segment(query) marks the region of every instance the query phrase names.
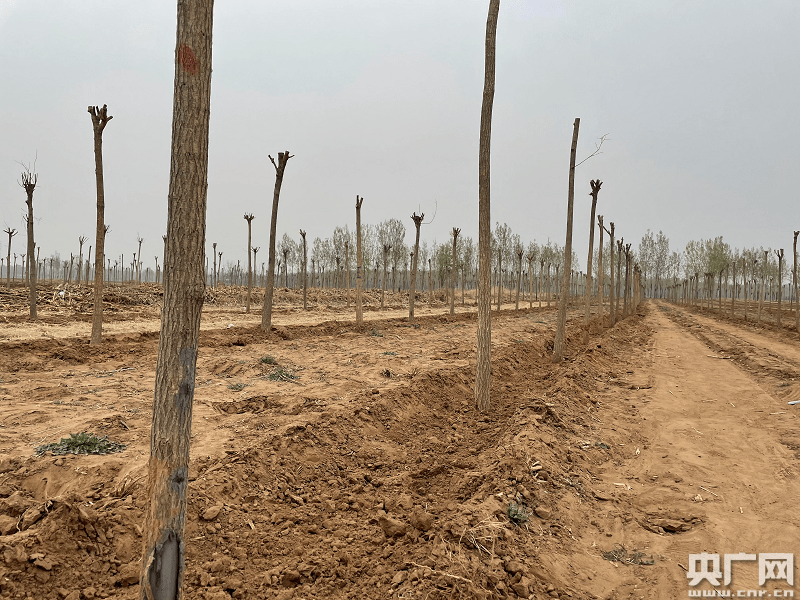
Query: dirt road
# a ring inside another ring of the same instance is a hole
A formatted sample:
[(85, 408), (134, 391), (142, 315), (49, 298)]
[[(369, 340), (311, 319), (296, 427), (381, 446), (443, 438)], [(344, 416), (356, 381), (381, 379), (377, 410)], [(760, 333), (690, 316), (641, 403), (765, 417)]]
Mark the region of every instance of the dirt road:
[[(681, 564), (689, 568), (688, 555), (704, 552), (720, 555), (722, 569), (725, 554), (800, 553), (800, 516), (796, 507), (800, 491), (798, 475), (798, 409), (787, 406), (786, 399), (796, 397), (800, 382), (791, 370), (797, 363), (797, 348), (760, 334), (689, 313), (664, 304), (648, 316), (654, 331), (651, 347), (641, 349), (651, 364), (643, 369), (641, 380), (648, 389), (631, 392), (628, 426), (638, 428), (646, 441), (618, 468), (604, 473), (605, 493), (616, 494), (616, 505), (604, 511), (605, 531), (582, 538), (606, 548), (604, 537), (610, 533), (610, 541), (655, 555), (655, 565), (606, 569), (596, 578), (603, 582), (592, 590), (602, 598), (649, 598), (668, 599), (686, 597), (690, 589), (714, 590), (707, 581), (691, 589)], [(718, 591), (761, 590), (780, 598), (780, 590), (795, 589), (784, 580), (769, 581), (759, 587), (757, 562), (734, 562), (731, 585), (718, 587)], [(664, 535), (645, 531), (642, 525), (665, 529)]]

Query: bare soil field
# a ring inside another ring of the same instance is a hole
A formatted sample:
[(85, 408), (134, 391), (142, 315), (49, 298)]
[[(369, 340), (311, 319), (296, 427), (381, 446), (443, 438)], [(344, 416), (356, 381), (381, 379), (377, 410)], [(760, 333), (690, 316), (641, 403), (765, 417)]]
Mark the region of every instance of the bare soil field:
[[(245, 315), (240, 290), (210, 291), (204, 308), (193, 415), (184, 597), (189, 599), (288, 598), (478, 598), (669, 599), (686, 596), (689, 553), (797, 552), (800, 520), (792, 504), (800, 492), (797, 463), (800, 440), (796, 411), (785, 402), (800, 397), (796, 338), (789, 332), (742, 327), (664, 303), (649, 302), (611, 330), (596, 316), (586, 333), (578, 308), (569, 314), (566, 361), (551, 364), (556, 309), (503, 306), (492, 318), (492, 410), (485, 414), (475, 412), (473, 393), (476, 329), (474, 306), (458, 306), (452, 318), (440, 295), (431, 305), (421, 294), (415, 324), (408, 324), (403, 295), (388, 295), (386, 310), (379, 310), (380, 294), (368, 293), (364, 324), (357, 327), (343, 292), (311, 291), (308, 311), (303, 311), (300, 292), (279, 290), (269, 337), (260, 330), (260, 309)], [(157, 286), (111, 290), (103, 347), (88, 347), (91, 306), (86, 292), (43, 290), (39, 322), (27, 322), (23, 292), (13, 288), (0, 298), (0, 597), (49, 599), (138, 598), (151, 412), (159, 326), (159, 299)], [(90, 432), (127, 445), (123, 452), (104, 455), (36, 455), (35, 448), (79, 432)], [(730, 589), (758, 589), (756, 569), (740, 568)]]

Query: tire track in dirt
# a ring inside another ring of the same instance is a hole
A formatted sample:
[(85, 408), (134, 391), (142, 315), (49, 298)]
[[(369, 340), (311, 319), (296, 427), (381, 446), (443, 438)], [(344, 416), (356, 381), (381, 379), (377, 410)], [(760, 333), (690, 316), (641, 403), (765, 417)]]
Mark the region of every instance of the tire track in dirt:
[[(687, 596), (689, 580), (679, 564), (688, 565), (688, 554), (706, 552), (722, 554), (782, 552), (797, 553), (800, 519), (793, 507), (800, 490), (796, 457), (785, 437), (798, 426), (798, 416), (765, 389), (764, 377), (785, 376), (786, 366), (759, 366), (745, 352), (740, 361), (722, 360), (709, 356), (708, 342), (716, 352), (734, 350), (735, 337), (705, 324), (698, 330), (698, 321), (662, 305), (648, 317), (656, 332), (651, 357), (652, 389), (638, 392), (639, 428), (647, 442), (636, 456), (623, 462), (618, 470), (606, 472), (606, 483), (622, 483), (614, 501), (633, 518), (616, 521), (610, 539), (630, 549), (641, 549), (655, 557), (655, 565), (607, 570), (607, 587), (599, 596), (606, 598), (646, 598), (664, 600)], [(744, 564), (735, 570), (731, 591), (789, 589), (785, 581), (759, 587), (756, 567)], [(769, 344), (751, 344), (751, 353), (767, 352)], [(706, 581), (699, 586), (708, 595), (715, 595)], [(756, 380), (747, 370), (759, 375)]]

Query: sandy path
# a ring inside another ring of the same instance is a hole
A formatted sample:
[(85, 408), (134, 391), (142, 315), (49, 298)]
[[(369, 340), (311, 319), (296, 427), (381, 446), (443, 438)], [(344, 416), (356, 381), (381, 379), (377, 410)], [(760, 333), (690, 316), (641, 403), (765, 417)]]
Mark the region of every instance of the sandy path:
[[(45, 339), (90, 338), (92, 325), (89, 319), (78, 320), (46, 309), (40, 310), (41, 321), (31, 322), (18, 320), (2, 322), (3, 315), (0, 314), (0, 341), (27, 341)], [(279, 306), (273, 310), (273, 326), (301, 325), (309, 326), (332, 320), (355, 321), (355, 308), (319, 306), (311, 306), (306, 312), (300, 308), (283, 308)], [(206, 331), (232, 326), (237, 327), (251, 327), (259, 325), (261, 321), (260, 308), (246, 315), (243, 308), (210, 306), (204, 308), (200, 329)], [(111, 335), (157, 332), (160, 328), (160, 315), (158, 307), (145, 307), (135, 319), (105, 322), (103, 326), (103, 335)], [(368, 308), (363, 312), (364, 322), (407, 317), (408, 307), (388, 307), (384, 310)], [(425, 304), (415, 306), (415, 316), (449, 315), (449, 307), (439, 303), (432, 306)], [(455, 314), (477, 313), (477, 307), (468, 304), (464, 306), (455, 305)], [(515, 303), (503, 303), (500, 308), (505, 311), (514, 309)], [(520, 302), (520, 308), (528, 308), (528, 302)], [(545, 303), (541, 311), (550, 312)]]
[[(611, 598), (648, 598), (669, 599), (688, 596), (688, 578), (679, 564), (689, 567), (688, 554), (704, 552), (724, 554), (799, 552), (800, 517), (793, 506), (800, 492), (796, 457), (787, 436), (798, 427), (798, 415), (780, 399), (766, 392), (764, 385), (730, 361), (711, 358), (709, 348), (655, 309), (649, 318), (655, 329), (654, 346), (650, 349), (652, 389), (636, 391), (630, 405), (638, 411), (639, 427), (649, 442), (620, 467), (603, 474), (607, 491), (616, 489), (621, 504), (629, 504), (610, 526), (612, 541), (656, 555), (655, 566), (625, 567), (609, 571), (604, 591)], [(784, 580), (759, 587), (757, 563), (735, 563), (730, 590), (761, 590), (790, 589)], [(641, 522), (684, 527), (687, 532), (652, 534), (641, 527)], [(773, 341), (749, 332), (747, 341), (767, 349)], [(694, 589), (713, 589), (706, 581)], [(631, 490), (614, 484), (625, 483)]]

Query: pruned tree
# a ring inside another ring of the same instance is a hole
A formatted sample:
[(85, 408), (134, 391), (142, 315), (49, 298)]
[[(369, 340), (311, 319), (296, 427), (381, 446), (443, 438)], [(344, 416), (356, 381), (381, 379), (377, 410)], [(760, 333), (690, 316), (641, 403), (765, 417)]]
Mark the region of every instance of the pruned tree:
[(529, 308), (533, 309), (534, 285), (534, 264), (538, 255), (538, 247), (535, 242), (530, 242), (527, 250), (526, 257), (528, 264), (529, 301)]
[(605, 229), (603, 225), (603, 215), (598, 215), (599, 242), (598, 249), (598, 285), (599, 307), (599, 314), (601, 318), (601, 324), (602, 326), (604, 307), (604, 295), (605, 273), (603, 263), (603, 234)]
[(102, 340), (103, 298), (104, 277), (103, 268), (105, 261), (105, 240), (109, 227), (105, 224), (104, 215), (104, 178), (102, 148), (102, 136), (106, 125), (114, 117), (108, 114), (107, 105), (103, 105), (101, 109), (96, 106), (89, 106), (88, 110), (92, 123), (94, 148), (96, 191), (96, 225), (94, 289), (93, 308), (93, 318), (90, 345), (95, 346), (100, 345)]
[(252, 220), (256, 217), (251, 213), (245, 213), (243, 217), (247, 222), (248, 234), (247, 242), (248, 256), (248, 273), (247, 284), (248, 286), (246, 300), (246, 313), (250, 314), (250, 308), (252, 292), (252, 259)]
[(760, 324), (764, 300), (766, 279), (768, 260), (769, 250), (763, 250), (764, 258), (761, 271), (761, 287), (759, 297), (757, 313), (757, 323)]
[(392, 247), (391, 244), (386, 243), (382, 243), (383, 257), (383, 275), (381, 291), (381, 308), (384, 309), (384, 301), (385, 297), (386, 285), (388, 262), (389, 253)]
[(509, 252), (509, 243), (511, 235), (511, 228), (505, 223), (501, 226), (499, 222), (496, 222), (494, 235), (495, 243), (495, 248), (497, 260), (497, 282), (498, 286), (497, 305), (497, 311), (501, 309), (503, 286), (503, 260)]
[(10, 227), (7, 227), (4, 231), (8, 236), (8, 253), (6, 263), (6, 270), (7, 288), (10, 288), (11, 276), (11, 256), (12, 238), (18, 234), (17, 230)]
[(307, 251), (306, 232), (303, 230), (299, 230), (302, 240), (302, 274), (303, 296), (303, 309), (307, 311)]
[(592, 202), (589, 235), (589, 244), (585, 288), (585, 306), (584, 325), (588, 327), (590, 316), (591, 293), (592, 283), (592, 266), (594, 250), (593, 242), (594, 234), (594, 224), (597, 201), (599, 192), (603, 182), (598, 179), (590, 181)]
[(217, 284), (217, 257), (216, 252), (217, 244), (216, 242), (212, 244), (212, 261), (213, 259), (212, 268), (212, 272), (211, 283), (212, 287), (216, 288)]
[(204, 257), (208, 161), (208, 142), (211, 82), (212, 20), (213, 0), (180, 0), (177, 9), (174, 97), (167, 229), (169, 245), (165, 273), (164, 296), (158, 349), (147, 483), (149, 500), (143, 532), (143, 552), (140, 598), (149, 600), (180, 599), (185, 567), (185, 527), (189, 471), (192, 413), (201, 312), (205, 294)]
[(490, 0), (486, 29), (485, 46), (485, 74), (480, 124), (479, 161), (479, 195), (478, 262), (478, 319), (475, 393), (477, 409), (482, 412), (488, 411), (490, 407), (491, 316), (491, 229), (490, 206), (490, 155), (492, 115), (495, 86), (495, 68), (496, 34), (500, 0)]
[(83, 259), (82, 256), (82, 248), (87, 239), (85, 236), (79, 236), (79, 248), (77, 278), (77, 285), (79, 286), (81, 285), (82, 277)]
[(780, 328), (782, 323), (781, 314), (782, 288), (782, 278), (784, 254), (784, 249), (782, 248), (774, 252), (778, 259), (778, 292), (777, 297), (778, 307), (777, 324)]
[(623, 318), (627, 317), (629, 313), (629, 299), (630, 287), (629, 283), (630, 279), (631, 263), (631, 257), (630, 253), (631, 243), (626, 244), (624, 249), (625, 255), (625, 276), (624, 293), (623, 314)]
[(364, 200), (357, 195), (355, 207), (356, 213), (356, 265), (357, 269), (356, 278), (356, 324), (359, 325), (363, 323), (362, 300), (363, 274), (362, 255), (362, 245), (361, 208)]
[(576, 118), (574, 122), (571, 148), (570, 153), (570, 163), (568, 193), (567, 222), (566, 240), (564, 251), (564, 265), (562, 290), (559, 296), (559, 306), (552, 362), (557, 363), (563, 359), (564, 351), (567, 303), (570, 267), (572, 255), (572, 237), (574, 194), (574, 179), (576, 164), (576, 154), (580, 119)]
[(797, 260), (797, 243), (798, 235), (800, 235), (800, 231), (794, 231), (793, 248), (793, 282), (794, 288), (795, 310), (795, 327), (798, 332), (800, 332), (800, 289), (798, 285)]
[[(134, 265), (136, 269), (136, 276), (137, 284), (141, 285), (141, 247), (143, 242), (143, 238), (137, 236), (138, 246), (138, 250), (134, 257)], [(138, 261), (136, 258), (138, 255)]]
[(424, 213), (417, 215), (415, 211), (411, 217), (415, 226), (415, 242), (413, 254), (411, 256), (411, 270), (409, 286), (409, 322), (414, 321), (414, 311), (416, 287), (416, 277), (418, 269), (419, 244), (420, 238), (420, 228), (424, 217)]
[[(450, 315), (454, 315), (455, 297), (455, 290), (457, 274), (457, 253), (458, 237), (460, 233), (460, 228), (454, 228), (452, 230), (453, 243), (452, 248), (452, 263), (451, 267), (450, 290), (451, 290), (450, 297)], [(463, 288), (463, 281), (462, 286)]]
[(514, 249), (518, 260), (517, 279), (515, 305), (515, 310), (519, 311), (519, 303), (521, 286), (522, 278), (522, 260), (524, 252), (524, 249), (521, 243)]
[(624, 245), (624, 237), (617, 241), (617, 268), (615, 300), (615, 310), (614, 308), (615, 321), (625, 318), (624, 312), (620, 318), (620, 307), (622, 278), (621, 275), (621, 264)]
[(273, 194), (273, 201), (271, 218), (269, 248), (267, 282), (262, 313), (262, 329), (268, 333), (271, 329), (272, 308), (275, 280), (275, 244), (279, 197), (286, 166), (289, 159), (293, 157), (288, 151), (278, 153), (278, 163), (270, 156), (269, 157), (275, 169), (276, 176)]
[[(252, 251), (253, 255), (253, 261), (254, 269), (257, 268), (257, 254), (260, 249), (260, 247), (253, 247)], [(262, 284), (263, 282), (263, 263), (262, 265)], [(254, 282), (256, 281), (255, 272), (254, 274)]]
[(345, 265), (344, 270), (344, 277), (346, 281), (346, 308), (350, 309), (349, 308), (350, 302), (350, 274), (349, 251), (349, 239), (345, 239), (344, 244)]
[[(26, 216), (27, 234), (27, 262), (29, 266), (35, 261), (34, 223), (33, 202), (33, 198), (36, 185), (38, 180), (38, 176), (35, 172), (31, 172), (30, 167), (23, 166), (24, 170), (21, 176), (20, 186), (26, 191), (26, 203), (28, 211)], [(29, 291), (29, 315), (31, 319), (37, 319), (37, 309), (36, 302), (37, 298), (36, 269), (30, 269), (30, 278), (28, 283)]]

